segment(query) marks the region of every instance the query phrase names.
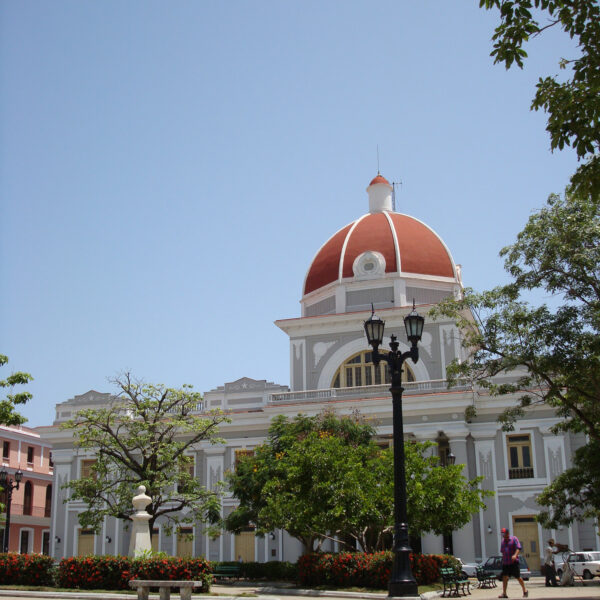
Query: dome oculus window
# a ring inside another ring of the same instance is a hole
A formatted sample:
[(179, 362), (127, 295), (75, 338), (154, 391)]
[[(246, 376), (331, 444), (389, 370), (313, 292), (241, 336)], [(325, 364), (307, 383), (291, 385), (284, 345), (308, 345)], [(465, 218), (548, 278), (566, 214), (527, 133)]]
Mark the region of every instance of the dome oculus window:
[(353, 265), (353, 273), (356, 278), (366, 278), (379, 277), (385, 274), (386, 263), (385, 259), (381, 253), (374, 251), (366, 251), (355, 258)]
[[(387, 363), (383, 360), (376, 367), (372, 361), (372, 353), (369, 351), (363, 351), (350, 357), (339, 367), (334, 376), (331, 387), (335, 388), (368, 386), (370, 385), (391, 384), (391, 377)], [(413, 372), (408, 365), (404, 362), (403, 370), (402, 381), (411, 382), (416, 380)], [(380, 350), (381, 355), (386, 351)]]

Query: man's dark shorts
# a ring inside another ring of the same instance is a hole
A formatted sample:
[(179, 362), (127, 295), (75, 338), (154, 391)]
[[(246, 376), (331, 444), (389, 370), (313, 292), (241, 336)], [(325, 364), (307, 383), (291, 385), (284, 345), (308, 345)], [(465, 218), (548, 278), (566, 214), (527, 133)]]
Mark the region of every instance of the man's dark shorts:
[(503, 563), (502, 570), (502, 577), (507, 576), (509, 577), (520, 578), (520, 566), (518, 561), (509, 565), (504, 565)]

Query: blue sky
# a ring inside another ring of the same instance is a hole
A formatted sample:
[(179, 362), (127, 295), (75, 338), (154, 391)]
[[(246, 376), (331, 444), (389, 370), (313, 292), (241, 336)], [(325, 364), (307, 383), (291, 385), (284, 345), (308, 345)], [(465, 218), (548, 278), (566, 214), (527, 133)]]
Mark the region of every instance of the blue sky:
[(532, 211), (542, 206), (550, 192), (562, 192), (577, 164), (573, 151), (550, 154), (544, 114), (529, 111), (537, 78), (558, 72), (558, 59), (575, 55), (569, 38), (551, 30), (531, 44), (525, 69), (507, 71), (488, 56), (497, 15), (478, 9), (478, 1), (311, 1), (59, 1), (51, 2), (4, 2), (0, 10), (0, 351), (11, 359), (2, 376), (15, 369), (32, 372), (34, 400), (22, 410), (32, 426), (52, 423), (55, 404), (92, 389), (112, 391), (107, 379), (127, 369), (145, 380), (177, 386), (187, 382), (203, 392), (243, 376), (289, 383), (288, 339), (272, 321), (300, 315), (301, 284), (314, 253), (336, 230), (367, 211), (366, 186), (377, 171), (377, 146), (382, 175), (401, 183), (396, 208), (423, 220), (440, 234), (463, 269), (464, 284), (483, 290), (505, 281), (499, 249), (512, 241)]

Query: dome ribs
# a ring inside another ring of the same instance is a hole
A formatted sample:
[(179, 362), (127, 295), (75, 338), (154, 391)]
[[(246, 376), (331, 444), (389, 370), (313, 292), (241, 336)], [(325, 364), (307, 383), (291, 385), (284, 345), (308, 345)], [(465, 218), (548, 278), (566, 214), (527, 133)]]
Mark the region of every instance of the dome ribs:
[(324, 244), (313, 260), (306, 277), (304, 294), (307, 294), (328, 284), (338, 279), (340, 254), (347, 234), (354, 223), (351, 223), (339, 231)]
[(369, 251), (378, 252), (384, 256), (386, 264), (386, 273), (402, 273), (455, 279), (456, 275), (452, 258), (449, 251), (437, 233), (420, 221), (407, 215), (385, 211), (386, 212), (369, 213), (338, 231), (321, 248), (315, 256), (305, 278), (304, 296), (340, 279), (346, 280), (354, 278), (353, 267), (354, 260), (363, 253)]
[(384, 256), (386, 263), (386, 272), (396, 272), (397, 270), (395, 247), (393, 236), (388, 222), (384, 213), (369, 214), (359, 222), (352, 232), (347, 243), (344, 257), (343, 272), (343, 278), (353, 277), (353, 264), (355, 259), (361, 254), (367, 251), (375, 251), (379, 252)]
[(399, 247), (402, 266), (402, 272), (455, 278), (452, 261), (446, 248), (438, 236), (428, 227), (419, 221), (406, 215), (390, 213), (396, 231)]

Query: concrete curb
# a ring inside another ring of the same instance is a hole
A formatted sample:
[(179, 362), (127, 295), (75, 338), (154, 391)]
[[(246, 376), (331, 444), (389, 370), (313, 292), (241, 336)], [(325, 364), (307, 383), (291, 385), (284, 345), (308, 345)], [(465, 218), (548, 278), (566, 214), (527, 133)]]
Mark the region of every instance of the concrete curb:
[[(71, 599), (78, 600), (137, 600), (137, 594), (103, 594), (78, 591), (68, 592), (33, 591), (2, 589), (0, 593), (0, 597), (22, 598), (43, 598), (63, 600)], [(346, 598), (370, 600), (382, 600), (387, 598), (387, 594), (354, 592), (312, 590), (308, 589), (296, 589), (268, 587), (260, 589), (261, 595), (256, 593), (256, 600), (273, 600), (272, 595), (285, 596), (317, 597), (336, 598)], [(219, 600), (239, 600), (239, 596), (248, 592), (241, 591), (239, 595), (221, 594), (212, 597)], [(432, 591), (421, 594), (420, 599), (425, 600), (436, 600), (439, 596), (439, 592)], [(154, 600), (159, 598), (159, 594), (150, 594), (150, 598)], [(262, 594), (270, 594), (264, 597)], [(212, 596), (202, 596), (208, 598)]]
[[(55, 598), (61, 600), (68, 598), (84, 600), (127, 600), (132, 599), (137, 600), (137, 595), (127, 594), (105, 594), (86, 592), (61, 592), (39, 591), (13, 590), (3, 588), (0, 592), (0, 597), (49, 598)], [(152, 595), (158, 598), (157, 594)]]
[(284, 596), (323, 597), (346, 598), (361, 598), (369, 600), (381, 600), (388, 597), (386, 594), (374, 593), (334, 591), (327, 591), (307, 589), (265, 587), (261, 587), (260, 592), (266, 594), (275, 594)]
[[(4, 597), (15, 598), (19, 597), (28, 598), (45, 598), (63, 600), (73, 599), (80, 600), (137, 600), (137, 594), (106, 594), (87, 592), (51, 592), (15, 590), (4, 589), (0, 591), (0, 597)], [(192, 598), (215, 598), (215, 600), (239, 600), (239, 596), (225, 595), (207, 595), (193, 594)], [(270, 597), (267, 597), (256, 595), (252, 600), (274, 600)], [(159, 599), (159, 593), (151, 593), (149, 597), (153, 600)], [(172, 598), (179, 598), (178, 592), (171, 592)]]

